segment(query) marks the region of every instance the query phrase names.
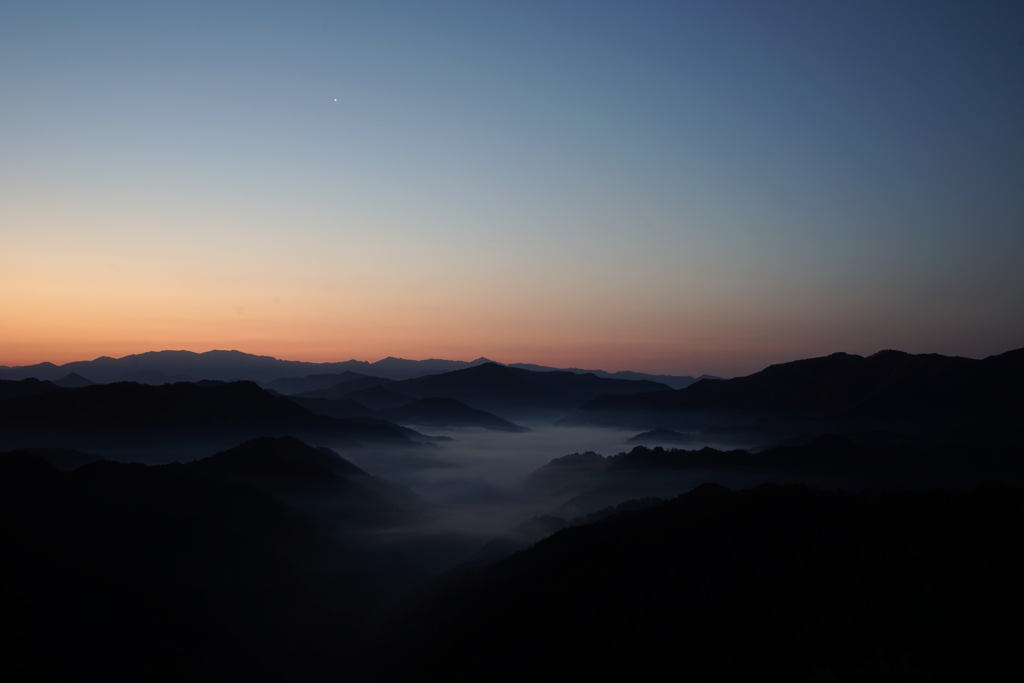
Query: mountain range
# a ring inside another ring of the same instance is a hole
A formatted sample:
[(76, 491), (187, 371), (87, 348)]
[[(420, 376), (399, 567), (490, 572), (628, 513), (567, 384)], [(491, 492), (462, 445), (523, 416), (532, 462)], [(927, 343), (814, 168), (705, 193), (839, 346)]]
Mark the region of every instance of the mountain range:
[(771, 426), (798, 425), (807, 430), (820, 432), (827, 428), (856, 426), (863, 429), (898, 426), (981, 424), (1017, 419), (1024, 402), (1019, 388), (1024, 385), (1024, 348), (977, 360), (933, 354), (910, 354), (898, 351), (883, 351), (866, 357), (843, 353), (773, 365), (752, 375), (724, 380), (704, 379), (682, 389), (651, 392), (629, 396), (603, 396), (586, 403), (571, 422), (617, 424), (648, 428), (657, 426), (684, 427), (699, 423), (726, 429), (752, 425)]
[(883, 440), (874, 435), (858, 438), (825, 434), (798, 442), (759, 450), (702, 448), (692, 450), (641, 446), (608, 457), (592, 452), (575, 453), (554, 459), (530, 474), (524, 483), (529, 489), (544, 492), (563, 502), (559, 514), (585, 514), (630, 498), (670, 497), (708, 480), (737, 489), (769, 482), (806, 484), (824, 488), (913, 488), (969, 486), (993, 482), (1024, 484), (1024, 449), (1012, 434), (986, 434), (958, 441), (947, 441), (939, 445), (924, 445), (901, 439)]
[[(0, 379), (23, 379), (31, 377), (38, 379), (55, 381), (73, 373), (91, 382), (106, 383), (125, 381), (152, 384), (206, 380), (247, 380), (264, 383), (293, 379), (296, 383), (309, 376), (334, 375), (352, 372), (395, 380), (399, 380), (452, 371), (495, 362), (483, 357), (470, 361), (436, 359), (414, 360), (390, 357), (373, 362), (350, 360), (338, 362), (311, 362), (282, 360), (273, 357), (249, 354), (235, 350), (214, 350), (200, 353), (184, 350), (162, 350), (130, 355), (119, 358), (104, 356), (91, 360), (69, 362), (59, 366), (48, 362), (23, 366), (0, 366)], [(657, 381), (672, 387), (686, 386), (698, 379), (687, 376), (653, 375), (628, 371), (608, 373), (602, 370), (583, 370), (574, 368), (567, 371), (579, 374), (592, 374), (607, 378)], [(297, 393), (323, 387), (311, 386), (292, 391), (287, 382), (271, 387), (283, 393)], [(558, 368), (527, 364), (514, 364), (511, 366), (537, 371), (552, 371)]]
[(212, 448), (254, 437), (286, 435), (312, 438), (352, 446), (378, 444), (394, 447), (415, 447), (432, 441), (420, 433), (383, 420), (368, 418), (337, 419), (312, 413), (284, 397), (268, 392), (252, 382), (207, 382), (152, 385), (123, 382), (66, 389), (47, 382), (24, 380), (17, 382), (0, 380), (0, 396), (5, 397), (0, 412), (0, 444), (9, 448), (31, 446), (113, 449), (132, 452), (168, 450), (178, 460), (178, 453), (199, 447)]
[(431, 441), (423, 435), (394, 423), (443, 428), (473, 427), (512, 432), (526, 429), (489, 411), (519, 416), (561, 415), (598, 396), (667, 389), (666, 385), (640, 380), (607, 379), (588, 374), (530, 371), (487, 362), (469, 368), (397, 381), (348, 371), (271, 383), (299, 388), (329, 383), (327, 388), (286, 396), (249, 381), (209, 380), (155, 384), (128, 382), (90, 384), (76, 374), (63, 375), (60, 382), (34, 379), (0, 380), (0, 443), (10, 448), (39, 447), (146, 450), (151, 462), (156, 448), (177, 452), (200, 444), (207, 449), (258, 436), (292, 435), (336, 444), (410, 446)]
[[(0, 490), (0, 625), (15, 636), (0, 641), (0, 653), (15, 680), (293, 680), (422, 681), (644, 679), (669, 674), (697, 681), (991, 680), (1013, 662), (1017, 633), (1003, 623), (1021, 608), (1024, 454), (1019, 443), (1023, 349), (980, 360), (887, 351), (867, 357), (839, 354), (776, 365), (742, 379), (698, 381), (690, 387), (564, 371), (530, 370), (487, 362), (401, 380), (348, 370), (279, 377), (266, 382), (205, 380), (171, 383), (103, 382), (62, 367), (51, 379), (0, 380), (0, 450)], [(629, 440), (646, 444), (611, 456), (585, 450), (597, 443), (621, 444), (626, 434), (539, 425), (523, 437), (487, 432), (444, 442), (395, 423), (519, 429), (502, 416), (566, 415), (573, 421), (634, 425), (646, 430)], [(776, 430), (755, 448), (701, 447), (708, 434), (755, 427)], [(573, 443), (546, 464), (528, 449)], [(692, 449), (650, 447), (682, 442)]]
[(323, 398), (351, 400), (384, 410), (394, 409), (412, 400), (441, 397), (456, 399), (474, 408), (517, 417), (564, 413), (575, 409), (589, 400), (602, 395), (616, 395), (668, 390), (666, 385), (646, 380), (611, 379), (590, 374), (581, 374), (565, 371), (534, 371), (492, 363), (483, 363), (469, 368), (399, 381), (351, 375), (334, 386), (300, 394), (300, 398)]

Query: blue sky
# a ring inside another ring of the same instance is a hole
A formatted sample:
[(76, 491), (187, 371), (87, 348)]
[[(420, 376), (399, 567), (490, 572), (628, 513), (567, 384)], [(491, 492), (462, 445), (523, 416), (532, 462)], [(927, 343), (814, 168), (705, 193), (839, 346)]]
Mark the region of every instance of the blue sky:
[(741, 373), (771, 362), (838, 350), (866, 353), (882, 348), (983, 355), (1022, 345), (1024, 280), (1017, 262), (1024, 249), (1024, 50), (1020, 3), (866, 2), (553, 2), (5, 3), (0, 10), (0, 232), (8, 247), (0, 257), (0, 301), (5, 307), (0, 363), (56, 360), (168, 347), (227, 347), (312, 359), (397, 355), (474, 357), (685, 372)]

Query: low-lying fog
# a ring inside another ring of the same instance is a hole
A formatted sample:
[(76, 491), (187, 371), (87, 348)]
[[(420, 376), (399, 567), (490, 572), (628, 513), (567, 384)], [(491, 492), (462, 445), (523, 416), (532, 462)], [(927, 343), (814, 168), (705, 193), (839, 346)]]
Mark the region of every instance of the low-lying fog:
[[(671, 472), (659, 471), (619, 472), (596, 481), (585, 474), (556, 490), (525, 484), (528, 476), (557, 457), (591, 451), (607, 456), (631, 450), (635, 445), (628, 442), (638, 431), (592, 426), (556, 426), (549, 423), (523, 422), (531, 431), (507, 432), (478, 429), (439, 429), (408, 425), (423, 433), (446, 438), (435, 446), (414, 448), (353, 446), (309, 439), (311, 445), (329, 447), (373, 476), (409, 489), (425, 504), (417, 523), (407, 527), (369, 533), (366, 540), (431, 572), (438, 572), (472, 558), (484, 545), (498, 537), (515, 538), (515, 529), (534, 518), (551, 515), (568, 520), (635, 498), (673, 498), (708, 480), (727, 485), (751, 485), (758, 482), (738, 480), (735, 473), (688, 471)], [(234, 444), (212, 443), (205, 446), (172, 444), (163, 449), (153, 447), (139, 451), (92, 451), (98, 455), (118, 460), (153, 464), (202, 458)], [(756, 444), (705, 438), (695, 434), (686, 449), (708, 446), (721, 449), (748, 448)], [(528, 536), (519, 540), (529, 543), (540, 538)]]
[(452, 438), (412, 460), (394, 454), (366, 449), (350, 451), (346, 456), (369, 472), (406, 485), (428, 499), (433, 499), (439, 494), (443, 499), (454, 484), (475, 482), (481, 485), (503, 488), (516, 487), (531, 472), (555, 458), (576, 452), (595, 451), (606, 455), (630, 449), (626, 440), (634, 433), (598, 427), (559, 427), (547, 425), (530, 425), (530, 432), (512, 433), (479, 429), (443, 430), (419, 428), (428, 434)]
[[(607, 456), (630, 450), (634, 446), (626, 442), (637, 431), (600, 427), (527, 424), (529, 432), (511, 433), (475, 429), (455, 430), (420, 429), (428, 434), (452, 438), (429, 450), (401, 451), (390, 449), (337, 449), (342, 455), (370, 473), (406, 487), (445, 512), (430, 522), (431, 530), (491, 538), (537, 515), (555, 513), (565, 515), (564, 499), (529, 490), (523, 483), (527, 476), (553, 459), (573, 453), (591, 451)], [(749, 445), (716, 441), (695, 441), (689, 448), (703, 447), (732, 448)], [(666, 490), (667, 496), (682, 493), (687, 485), (670, 484)], [(703, 482), (695, 480), (693, 486)]]

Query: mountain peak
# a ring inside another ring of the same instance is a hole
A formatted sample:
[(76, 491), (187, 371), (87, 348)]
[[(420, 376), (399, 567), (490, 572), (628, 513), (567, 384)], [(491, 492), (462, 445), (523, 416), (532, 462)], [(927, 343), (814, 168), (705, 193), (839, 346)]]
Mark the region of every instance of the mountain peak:
[(330, 449), (313, 447), (298, 439), (287, 437), (264, 437), (253, 439), (201, 461), (208, 467), (216, 467), (250, 475), (301, 477), (315, 479), (333, 474), (362, 475), (366, 473)]
[(76, 372), (72, 372), (59, 379), (54, 381), (55, 385), (65, 388), (75, 388), (79, 387), (90, 386), (94, 384), (94, 382)]
[(520, 374), (526, 376), (533, 373), (528, 371), (510, 367), (493, 361), (487, 361), (456, 371), (470, 375), (513, 375)]

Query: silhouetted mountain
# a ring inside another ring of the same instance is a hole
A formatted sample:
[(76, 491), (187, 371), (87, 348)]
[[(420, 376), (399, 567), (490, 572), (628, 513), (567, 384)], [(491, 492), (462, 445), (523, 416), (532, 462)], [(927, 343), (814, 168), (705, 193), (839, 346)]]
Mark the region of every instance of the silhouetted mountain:
[(253, 355), (233, 350), (217, 350), (200, 353), (182, 350), (154, 351), (115, 358), (105, 356), (89, 361), (76, 361), (59, 366), (49, 363), (16, 367), (0, 366), (0, 379), (21, 379), (31, 377), (48, 380), (55, 380), (72, 372), (79, 373), (99, 383), (107, 383), (127, 381), (151, 384), (205, 380), (245, 380), (268, 383), (281, 379), (350, 372), (396, 379), (403, 379), (464, 368), (487, 361), (483, 358), (470, 362), (431, 359), (419, 361), (389, 357), (373, 363), (355, 360), (320, 363), (282, 360), (268, 356)]
[(61, 389), (5, 401), (0, 416), (0, 443), (21, 446), (40, 446), (97, 447), (122, 449), (173, 448), (197, 443), (206, 448), (260, 436), (295, 435), (329, 440), (334, 444), (359, 445), (378, 443), (399, 446), (411, 446), (429, 440), (416, 432), (381, 420), (367, 418), (340, 420), (316, 415), (285, 398), (274, 395), (249, 382), (203, 382), (153, 386), (130, 383), (99, 385), (75, 389)]
[(527, 548), (541, 540), (565, 528), (597, 523), (621, 513), (647, 509), (663, 503), (665, 499), (653, 498), (637, 498), (570, 518), (554, 515), (539, 515), (519, 524), (488, 542), (464, 567), (481, 567), (489, 563), (495, 562)]
[(666, 389), (664, 385), (643, 381), (602, 379), (593, 375), (565, 372), (536, 372), (490, 363), (462, 370), (412, 379), (388, 385), (389, 389), (420, 398), (437, 397), (455, 398), (474, 407), (500, 414), (523, 416), (558, 413), (573, 409), (593, 397), (604, 394), (625, 394)]
[[(764, 470), (754, 473), (731, 470), (724, 464), (691, 464), (686, 458), (675, 455), (687, 451), (669, 451), (669, 457), (662, 448), (652, 449), (638, 447), (629, 452), (607, 457), (593, 452), (576, 453), (554, 459), (528, 476), (524, 482), (526, 491), (547, 496), (553, 505), (552, 514), (566, 518), (584, 516), (631, 499), (673, 498), (706, 481), (713, 481), (731, 486), (742, 487), (777, 480), (780, 474)], [(724, 456), (724, 452), (708, 449), (710, 456)]]
[(501, 414), (528, 416), (560, 414), (573, 409), (594, 397), (605, 394), (624, 394), (668, 389), (664, 385), (643, 381), (604, 379), (590, 374), (580, 374), (563, 371), (530, 371), (490, 362), (465, 369), (400, 381), (372, 378), (359, 378), (341, 382), (330, 388), (301, 394), (300, 398), (327, 398), (352, 400), (376, 410), (397, 409), (413, 400), (439, 397), (455, 399), (475, 408)]
[(526, 521), (519, 524), (485, 544), (475, 556), (469, 560), (468, 566), (484, 566), (524, 549), (566, 527), (570, 524), (566, 519), (550, 515), (534, 516)]
[(381, 379), (358, 373), (345, 371), (340, 373), (317, 374), (300, 377), (286, 377), (273, 380), (265, 383), (266, 388), (288, 396), (308, 393), (331, 388), (339, 384), (355, 380), (364, 379), (377, 380)]
[[(527, 431), (527, 429), (485, 411), (474, 409), (455, 399), (443, 398), (414, 399), (381, 386), (377, 386), (342, 394), (353, 398), (341, 398), (337, 399), (302, 396), (289, 397), (295, 402), (316, 414), (340, 418), (362, 417), (373, 416), (396, 423), (445, 428), (476, 427), (506, 432)], [(354, 397), (378, 408), (373, 411)], [(319, 393), (333, 393), (333, 389), (328, 391)]]
[(312, 447), (292, 437), (266, 438), (256, 439), (210, 457), (188, 464), (203, 474), (238, 483), (272, 494), (320, 518), (349, 527), (354, 525), (410, 523), (413, 519), (412, 509), (420, 504), (411, 492), (374, 478), (330, 449)]
[[(348, 373), (400, 380), (455, 371), (495, 362), (483, 357), (470, 361), (436, 359), (414, 360), (390, 357), (373, 362), (353, 360), (323, 363), (284, 360), (235, 351), (217, 350), (200, 353), (182, 350), (153, 351), (116, 358), (104, 356), (88, 361), (77, 361), (58, 366), (51, 363), (12, 367), (0, 366), (0, 379), (15, 380), (29, 378), (54, 381), (72, 372), (81, 374), (96, 382), (107, 383), (126, 381), (155, 384), (208, 379), (225, 381), (240, 380), (257, 381), (283, 394), (295, 394), (327, 388), (333, 384), (328, 377)], [(511, 367), (542, 371), (556, 371), (591, 374), (610, 379), (651, 380), (673, 387), (688, 385), (696, 380), (687, 376), (657, 375), (627, 371), (609, 373), (602, 370), (561, 369), (529, 364), (515, 364)]]
[(438, 359), (429, 359), (416, 361), (392, 357), (388, 357), (371, 364), (372, 372), (367, 373), (382, 377), (399, 380), (454, 371), (492, 362), (485, 358), (481, 357), (469, 362)]
[(636, 447), (629, 451), (606, 457), (592, 452), (573, 454), (555, 459), (532, 473), (526, 480), (527, 487), (566, 500), (564, 514), (587, 512), (634, 497), (673, 497), (706, 480), (733, 487), (746, 487), (768, 482), (800, 483), (839, 488), (890, 487), (914, 488), (968, 486), (991, 482), (1024, 483), (1024, 447), (1008, 434), (979, 435), (974, 440), (951, 440), (938, 445), (922, 445), (899, 439), (888, 441), (875, 436), (856, 439), (825, 434), (799, 443), (777, 446), (756, 452), (707, 448), (694, 450)]
[(19, 380), (32, 378), (47, 381), (55, 380), (67, 374), (61, 367), (49, 362), (42, 363), (24, 366), (0, 366), (0, 380)]
[(77, 361), (58, 366), (46, 364), (16, 368), (0, 368), (0, 377), (16, 378), (34, 376), (43, 379), (56, 379), (71, 372), (79, 373), (101, 383), (129, 381), (153, 384), (183, 381), (244, 379), (254, 381), (269, 381), (280, 377), (306, 375), (316, 372), (341, 372), (360, 369), (368, 365), (354, 361), (338, 364), (322, 364), (280, 360), (267, 356), (260, 356), (234, 351), (215, 350), (203, 353), (167, 350), (155, 351), (115, 358), (105, 356), (89, 361)]
[(1017, 539), (1024, 530), (1024, 491), (994, 487), (961, 492), (830, 493), (790, 486), (768, 486), (734, 493), (708, 484), (665, 504), (615, 514), (596, 524), (568, 528), (495, 565), (454, 575), (416, 609), (395, 619), (371, 662), (378, 680), (511, 681), (540, 680), (646, 680), (677, 670), (686, 681), (782, 680), (795, 681), (964, 680), (996, 678), (1015, 665), (1016, 632), (994, 613), (1016, 615), (1024, 605), (1019, 579), (1024, 561)]
[(150, 467), (99, 461), (62, 474), (37, 457), (16, 453), (0, 457), (0, 540), (6, 557), (0, 568), (4, 640), (0, 647), (11, 680), (221, 680), (238, 676), (251, 680), (311, 679), (326, 672), (337, 678), (357, 650), (366, 626), (399, 586), (409, 582), (419, 570), (403, 556), (375, 548), (366, 532), (406, 519), (414, 499), (406, 492), (374, 478), (326, 449), (314, 449), (293, 439), (260, 439), (197, 462)]
[(63, 377), (54, 381), (57, 386), (64, 388), (75, 388), (93, 385), (95, 383), (73, 371)]
[(382, 417), (398, 423), (437, 427), (476, 427), (499, 431), (514, 432), (529, 431), (524, 427), (520, 426), (485, 411), (474, 409), (455, 399), (447, 398), (427, 398), (414, 401), (394, 409), (382, 411)]
[(60, 388), (51, 381), (41, 381), (34, 378), (30, 378), (18, 381), (6, 380), (0, 380), (0, 400), (13, 399), (42, 394), (51, 392)]
[(698, 423), (727, 425), (759, 420), (761, 425), (803, 421), (876, 428), (924, 423), (937, 424), (1015, 420), (1024, 404), (1019, 388), (1024, 382), (1024, 348), (981, 360), (931, 354), (913, 355), (895, 351), (883, 351), (868, 357), (839, 354), (775, 365), (749, 376), (727, 380), (702, 380), (682, 390), (655, 392), (630, 397), (606, 396), (588, 402), (574, 420), (640, 425), (653, 423), (688, 424)]
[(560, 368), (527, 363), (512, 363), (507, 366), (533, 371), (539, 371), (546, 372), (555, 371), (572, 372), (578, 374), (592, 374), (602, 378), (611, 379), (634, 380), (645, 380), (663, 384), (673, 389), (683, 388), (692, 384), (701, 379), (720, 379), (709, 375), (702, 375), (698, 377), (646, 373), (631, 371), (608, 372), (600, 369)]
[(375, 409), (395, 407), (413, 399), (413, 397), (401, 394), (390, 388), (398, 385), (397, 381), (384, 378), (359, 375), (354, 375), (323, 388), (294, 395), (301, 398), (324, 398), (336, 400), (359, 400), (355, 396), (360, 396)]

